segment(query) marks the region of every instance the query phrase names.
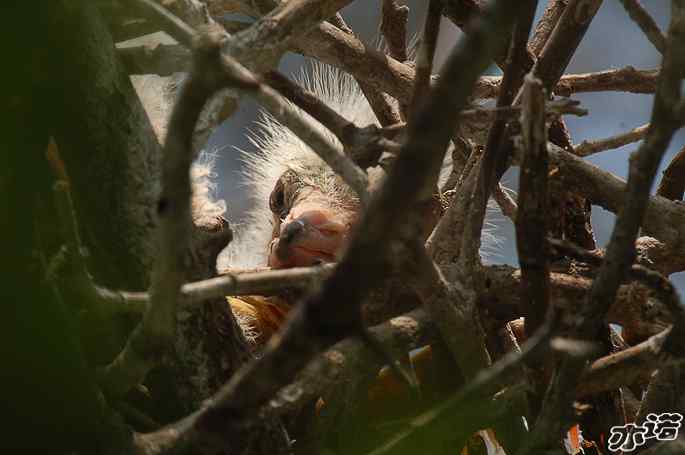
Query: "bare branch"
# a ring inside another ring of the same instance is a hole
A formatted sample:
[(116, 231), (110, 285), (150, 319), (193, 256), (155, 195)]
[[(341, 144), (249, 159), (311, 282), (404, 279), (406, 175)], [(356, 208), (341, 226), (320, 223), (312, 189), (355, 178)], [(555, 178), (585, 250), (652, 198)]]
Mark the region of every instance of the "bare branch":
[(536, 25), (533, 35), (530, 41), (530, 49), (534, 55), (539, 55), (552, 33), (562, 15), (564, 10), (568, 4), (568, 0), (549, 0), (548, 4), (541, 18)]
[[(274, 295), (290, 289), (305, 290), (321, 282), (330, 275), (335, 265), (330, 264), (316, 267), (299, 267), (281, 270), (272, 270), (238, 273), (231, 273), (208, 279), (184, 284), (181, 289), (182, 304), (192, 304), (215, 298), (227, 296), (256, 295)], [(97, 297), (102, 303), (114, 306), (119, 305), (129, 308), (129, 311), (142, 314), (150, 299), (149, 294), (144, 292), (132, 292), (112, 290), (96, 287)]]
[(637, 24), (648, 39), (660, 53), (664, 53), (666, 46), (666, 39), (665, 37), (654, 20), (639, 2), (638, 0), (620, 0), (623, 6), (628, 13), (631, 19)]
[(574, 154), (581, 157), (585, 157), (608, 150), (621, 147), (631, 143), (636, 142), (644, 138), (649, 128), (649, 124), (645, 124), (629, 131), (618, 135), (603, 139), (592, 141), (585, 140), (580, 144), (574, 146)]
[(390, 56), (399, 61), (402, 62), (407, 60), (406, 43), (406, 28), (409, 12), (409, 8), (405, 5), (398, 4), (398, 0), (382, 0), (382, 10), (381, 20), (379, 28), (385, 40)]
[[(402, 121), (402, 115), (400, 103), (389, 95), (355, 76), (355, 79), (364, 95), (369, 103), (377, 119), (382, 126), (390, 125)], [(341, 15), (337, 14), (334, 22), (336, 26), (349, 35), (356, 38), (352, 30), (344, 21)], [(397, 57), (391, 54), (393, 58)], [(404, 43), (401, 47), (404, 48)]]
[(570, 96), (574, 93), (586, 92), (609, 91), (624, 91), (634, 93), (652, 93), (656, 90), (657, 78), (659, 69), (645, 70), (634, 69), (631, 65), (620, 69), (608, 70), (592, 73), (569, 75), (563, 76), (554, 88), (554, 93), (561, 96)]
[(541, 79), (548, 93), (552, 93), (554, 87), (560, 79), (564, 72), (601, 4), (603, 0), (570, 0), (568, 5), (564, 10), (555, 28), (540, 53), (532, 71), (535, 76)]
[(655, 369), (677, 364), (683, 364), (684, 358), (677, 359), (665, 353), (666, 342), (672, 329), (666, 329), (637, 345), (596, 360), (584, 371), (578, 384), (577, 393), (580, 397), (593, 395), (604, 391), (617, 389), (618, 387), (631, 385), (640, 378), (647, 376)]
[(548, 193), (548, 169), (547, 136), (544, 111), (544, 93), (540, 81), (529, 75), (524, 80), (522, 102), (524, 108), (521, 115), (523, 160), (521, 166), (519, 196), (519, 208), (516, 219), (516, 230), (517, 248), (522, 275), (522, 284), (521, 291), (527, 331), (536, 331), (549, 311), (549, 257), (544, 240), (547, 235)]
[(416, 71), (414, 79), (414, 83), (413, 92), (410, 104), (411, 112), (416, 112), (420, 105), (421, 100), (424, 99), (429, 89), (435, 51), (440, 30), (440, 24), (442, 16), (442, 7), (439, 0), (430, 0), (421, 38), (421, 41), (416, 60)]

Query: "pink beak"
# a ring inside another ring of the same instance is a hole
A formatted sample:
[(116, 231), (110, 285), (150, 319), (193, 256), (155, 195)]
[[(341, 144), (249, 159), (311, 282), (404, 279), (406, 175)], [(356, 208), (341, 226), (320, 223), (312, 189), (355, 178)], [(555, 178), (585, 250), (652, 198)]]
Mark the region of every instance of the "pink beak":
[(269, 253), (268, 265), (274, 268), (287, 268), (301, 266), (308, 266), (335, 261), (346, 240), (348, 230), (348, 226), (334, 220), (334, 213), (322, 210), (305, 210), (293, 217), (294, 211), (284, 220), (278, 236), (271, 241)]

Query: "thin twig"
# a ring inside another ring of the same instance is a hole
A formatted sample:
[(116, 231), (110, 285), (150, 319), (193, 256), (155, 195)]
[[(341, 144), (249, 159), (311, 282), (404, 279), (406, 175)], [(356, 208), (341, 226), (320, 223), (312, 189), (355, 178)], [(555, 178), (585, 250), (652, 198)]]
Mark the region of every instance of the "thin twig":
[(389, 55), (400, 62), (407, 60), (406, 42), (407, 24), (409, 12), (409, 8), (405, 5), (399, 4), (398, 0), (382, 0), (381, 21), (379, 27), (387, 46)]
[(188, 48), (192, 47), (195, 32), (193, 28), (153, 0), (126, 0), (133, 6), (144, 15), (144, 17), (154, 23), (158, 24), (162, 30), (166, 31), (181, 44)]
[(430, 81), (437, 42), (440, 30), (442, 7), (440, 0), (430, 0), (421, 38), (421, 41), (416, 60), (414, 83), (413, 92), (410, 104), (410, 114), (417, 111), (421, 102), (425, 97), (430, 87)]
[(568, 0), (550, 0), (541, 18), (536, 25), (533, 35), (530, 41), (530, 49), (534, 55), (539, 55), (547, 42), (562, 15), (564, 10), (568, 4)]
[(521, 115), (522, 133), (521, 147), (523, 151), (523, 158), (521, 166), (519, 195), (518, 199), (519, 207), (516, 220), (516, 232), (517, 248), (522, 275), (521, 293), (527, 330), (536, 330), (542, 322), (549, 308), (549, 257), (544, 241), (547, 235), (548, 193), (548, 169), (547, 136), (544, 111), (544, 92), (540, 81), (529, 75), (524, 80), (522, 103), (524, 108)]
[(541, 79), (548, 93), (552, 93), (553, 89), (563, 74), (603, 0), (570, 0), (568, 5), (564, 10), (555, 28), (540, 53), (532, 71), (535, 76)]
[(631, 66), (627, 66), (623, 68), (607, 70), (593, 73), (564, 75), (554, 88), (554, 93), (560, 96), (570, 96), (574, 93), (587, 92), (610, 91), (623, 91), (633, 93), (652, 93), (656, 90), (657, 78), (659, 73), (659, 69), (640, 70)]
[(643, 139), (646, 134), (650, 124), (645, 124), (629, 131), (618, 135), (603, 139), (592, 141), (585, 140), (580, 144), (574, 146), (574, 154), (581, 157), (585, 157), (608, 150), (618, 148)]
[(672, 330), (668, 328), (636, 345), (619, 352), (595, 360), (583, 373), (577, 387), (577, 394), (581, 397), (588, 397), (604, 391), (617, 389), (622, 386), (632, 385), (638, 378), (648, 376), (654, 369), (685, 362), (682, 357), (678, 359), (665, 352), (666, 343)]
[(620, 0), (620, 1), (632, 20), (637, 24), (648, 39), (660, 53), (664, 53), (666, 46), (666, 39), (654, 20), (639, 2), (638, 0)]
[[(321, 266), (309, 267), (299, 267), (280, 270), (271, 270), (237, 273), (231, 273), (208, 279), (184, 284), (181, 288), (182, 304), (188, 305), (226, 296), (257, 295), (276, 295), (288, 290), (304, 290), (321, 282), (330, 275), (335, 266), (334, 264), (326, 264)], [(106, 289), (98, 286), (96, 290), (97, 299), (103, 304), (113, 307), (118, 306), (134, 313), (143, 313), (150, 300), (150, 295), (145, 292), (131, 292)]]

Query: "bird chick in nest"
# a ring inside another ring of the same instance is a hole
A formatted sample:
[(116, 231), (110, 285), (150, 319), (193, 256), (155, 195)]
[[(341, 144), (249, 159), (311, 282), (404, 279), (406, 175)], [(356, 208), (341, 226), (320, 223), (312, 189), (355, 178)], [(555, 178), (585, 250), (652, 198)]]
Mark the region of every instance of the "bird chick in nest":
[[(251, 132), (250, 140), (257, 150), (253, 152), (242, 152), (245, 165), (243, 179), (252, 204), (245, 222), (234, 231), (234, 239), (218, 264), (219, 270), (251, 269), (267, 267), (278, 269), (337, 262), (348, 243), (351, 231), (358, 218), (360, 203), (354, 192), (316, 153), (285, 126), (266, 113), (262, 113), (257, 130)], [(356, 81), (350, 75), (321, 64), (314, 64), (311, 76), (303, 75), (300, 79), (300, 84), (348, 120), (361, 127), (379, 123)], [(283, 297), (245, 296), (227, 298), (247, 340), (257, 349), (281, 327), (294, 303)], [(482, 235), (481, 255), (486, 258), (498, 252), (499, 242), (494, 234), (495, 226), (487, 220)], [(381, 371), (377, 384), (369, 390), (370, 399), (380, 390), (380, 395), (402, 395), (387, 392), (398, 386), (397, 381), (388, 371)], [(411, 360), (420, 382), (422, 365), (430, 365), (431, 349), (427, 347), (412, 356)], [(487, 442), (489, 453), (504, 453), (491, 430), (485, 430), (481, 436)], [(202, 198), (197, 198), (193, 208), (205, 206), (204, 210), (213, 210), (212, 215), (224, 208)], [(446, 180), (452, 166), (446, 161), (439, 186)], [(318, 123), (314, 122), (331, 141), (339, 142), (334, 135)], [(201, 181), (197, 193), (207, 195), (206, 187), (211, 182)], [(201, 168), (197, 176), (206, 176), (205, 168)], [(489, 219), (496, 212), (488, 210)], [(572, 445), (575, 449), (581, 446), (577, 443)]]
[[(252, 206), (247, 215), (247, 220), (235, 230), (235, 237), (225, 253), (219, 269), (253, 269), (262, 267), (281, 268), (308, 266), (337, 261), (347, 245), (352, 228), (357, 221), (360, 205), (355, 193), (316, 153), (285, 126), (266, 113), (262, 113), (257, 130), (251, 132), (250, 139), (256, 150), (252, 152), (242, 152), (244, 161), (243, 181)], [(304, 74), (300, 79), (300, 84), (345, 118), (360, 127), (379, 124), (368, 102), (353, 77), (336, 69), (320, 64), (314, 64), (311, 75)], [(282, 298), (251, 297), (247, 298), (228, 298), (233, 310), (248, 339), (256, 344), (262, 344), (276, 330), (287, 314), (291, 304)], [(484, 250), (492, 250), (495, 238), (489, 233), (484, 236)], [(338, 138), (318, 123), (314, 122), (331, 141), (338, 142)], [(445, 180), (452, 167), (446, 162), (443, 174)]]

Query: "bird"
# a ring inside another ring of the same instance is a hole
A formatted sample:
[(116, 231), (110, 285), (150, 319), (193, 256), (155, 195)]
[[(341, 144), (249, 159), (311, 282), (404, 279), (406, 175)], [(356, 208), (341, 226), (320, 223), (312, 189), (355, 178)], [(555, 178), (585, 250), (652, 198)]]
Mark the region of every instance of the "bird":
[[(279, 269), (333, 263), (340, 260), (362, 208), (356, 193), (304, 142), (268, 113), (263, 112), (248, 136), (255, 150), (240, 151), (244, 162), (242, 177), (244, 187), (251, 200), (251, 205), (244, 222), (234, 228), (234, 238), (220, 258), (217, 268), (224, 272), (266, 268)], [(298, 83), (356, 126), (379, 125), (377, 118), (358, 84), (352, 76), (331, 66), (316, 62), (309, 73), (302, 72)], [(283, 326), (295, 302), (287, 296), (256, 296), (228, 296), (227, 300), (248, 343), (255, 353)], [(369, 398), (379, 402), (400, 396), (406, 392), (399, 380), (386, 369), (380, 371), (376, 383), (369, 388)], [(486, 222), (482, 238), (481, 256), (489, 257), (499, 249), (499, 241), (494, 223)], [(421, 382), (421, 373), (431, 361), (431, 351), (430, 347), (416, 352), (409, 358)], [(503, 450), (492, 430), (478, 432), (490, 453), (503, 454)], [(567, 452), (575, 454), (582, 441), (579, 432), (573, 429), (568, 436)], [(226, 208), (198, 198), (194, 206), (204, 205), (215, 211)], [(339, 142), (337, 137), (317, 122), (313, 122), (332, 142)], [(440, 184), (445, 181), (451, 170), (451, 162), (446, 158)], [(207, 175), (212, 160), (205, 160), (197, 175)], [(196, 193), (206, 195), (208, 182), (203, 180)]]

